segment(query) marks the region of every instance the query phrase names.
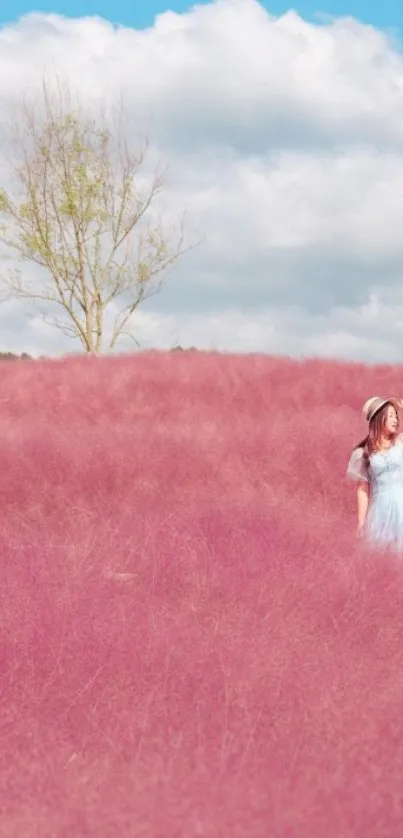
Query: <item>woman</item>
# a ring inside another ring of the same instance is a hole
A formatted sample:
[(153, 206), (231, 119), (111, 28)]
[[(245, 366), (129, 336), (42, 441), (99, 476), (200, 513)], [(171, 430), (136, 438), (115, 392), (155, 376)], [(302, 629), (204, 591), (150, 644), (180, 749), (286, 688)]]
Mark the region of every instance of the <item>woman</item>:
[(358, 532), (375, 545), (403, 550), (403, 434), (398, 434), (399, 424), (398, 410), (403, 406), (401, 399), (373, 397), (364, 403), (363, 414), (369, 424), (367, 437), (352, 451), (346, 474), (357, 483)]

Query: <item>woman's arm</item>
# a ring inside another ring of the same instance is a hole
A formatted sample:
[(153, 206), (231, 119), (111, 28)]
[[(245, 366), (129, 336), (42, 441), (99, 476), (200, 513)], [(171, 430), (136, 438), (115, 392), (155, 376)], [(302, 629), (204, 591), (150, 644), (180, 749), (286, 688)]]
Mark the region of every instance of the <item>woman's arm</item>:
[(358, 532), (361, 533), (363, 528), (368, 508), (369, 500), (369, 485), (367, 481), (363, 481), (358, 484), (357, 491), (357, 501), (358, 523)]
[(370, 485), (366, 468), (364, 467), (363, 451), (361, 447), (353, 449), (349, 462), (347, 470), (347, 476), (357, 484), (357, 515), (358, 519), (357, 526), (359, 536), (362, 532), (366, 517), (369, 503), (370, 491)]

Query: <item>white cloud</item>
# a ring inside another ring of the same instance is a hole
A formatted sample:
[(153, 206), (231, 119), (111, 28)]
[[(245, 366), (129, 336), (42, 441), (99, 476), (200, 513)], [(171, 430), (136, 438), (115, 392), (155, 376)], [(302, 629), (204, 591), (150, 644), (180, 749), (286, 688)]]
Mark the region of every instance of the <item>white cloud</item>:
[(253, 316), (234, 310), (226, 310), (221, 313), (193, 314), (186, 313), (181, 315), (146, 312), (139, 313), (137, 335), (145, 348), (155, 347), (161, 349), (177, 345), (187, 348), (194, 346), (229, 352), (240, 346), (244, 352), (263, 352), (292, 356), (299, 355), (302, 343), (306, 355), (348, 359), (353, 358), (364, 361), (373, 356), (380, 362), (387, 362), (394, 353), (400, 341), (403, 328), (403, 301), (392, 308), (373, 299), (366, 305), (351, 308), (337, 307), (322, 315), (308, 313), (297, 306), (285, 306), (271, 310), (255, 312)]
[[(403, 212), (403, 53), (385, 34), (350, 19), (339, 19), (315, 26), (292, 12), (275, 19), (254, 0), (218, 0), (182, 15), (166, 12), (146, 31), (118, 28), (97, 18), (70, 20), (53, 15), (32, 15), (0, 30), (0, 119), (6, 120), (7, 107), (54, 68), (79, 88), (84, 103), (112, 99), (123, 92), (134, 127), (150, 126), (155, 146), (170, 165), (170, 189), (165, 200), (175, 210), (187, 206), (194, 227), (206, 236), (203, 245), (185, 259), (170, 278), (163, 293), (139, 312), (137, 337), (146, 346), (193, 345), (239, 351), (261, 351), (328, 355), (373, 360), (403, 360), (403, 238), (400, 231)], [(3, 348), (63, 352), (73, 346), (39, 325), (38, 319), (22, 322), (19, 309), (0, 309)]]

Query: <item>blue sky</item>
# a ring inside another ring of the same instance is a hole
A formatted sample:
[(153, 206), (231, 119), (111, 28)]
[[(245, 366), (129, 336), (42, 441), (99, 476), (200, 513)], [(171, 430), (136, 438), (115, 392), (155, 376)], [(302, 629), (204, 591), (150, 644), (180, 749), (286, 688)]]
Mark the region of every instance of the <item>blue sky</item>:
[[(56, 12), (71, 16), (80, 16), (97, 14), (115, 22), (142, 28), (153, 23), (154, 16), (170, 8), (180, 13), (194, 4), (182, 0), (13, 0), (9, 3), (1, 4), (0, 13), (0, 22), (11, 21), (31, 11)], [(393, 29), (403, 34), (403, 0), (339, 0), (287, 0), (271, 0), (262, 4), (275, 14), (283, 12), (290, 8), (295, 8), (306, 18), (313, 20), (318, 12), (334, 15), (351, 15), (362, 21), (374, 24), (382, 28)], [(200, 4), (206, 0), (199, 0)]]

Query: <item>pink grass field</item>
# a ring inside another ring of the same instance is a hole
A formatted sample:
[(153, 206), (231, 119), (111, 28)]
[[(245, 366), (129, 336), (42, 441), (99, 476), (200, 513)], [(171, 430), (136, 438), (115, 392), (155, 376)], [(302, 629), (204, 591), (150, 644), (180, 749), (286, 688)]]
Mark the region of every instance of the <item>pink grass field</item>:
[(383, 554), (365, 554), (355, 538), (355, 496), (344, 475), (351, 448), (365, 433), (359, 407), (370, 394), (403, 394), (403, 368), (201, 353), (143, 353), (134, 357), (10, 363), (0, 365), (1, 563), (0, 608), (1, 629), (0, 838), (356, 838), (401, 838), (403, 827), (403, 564)]

